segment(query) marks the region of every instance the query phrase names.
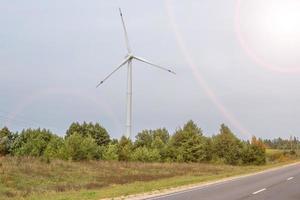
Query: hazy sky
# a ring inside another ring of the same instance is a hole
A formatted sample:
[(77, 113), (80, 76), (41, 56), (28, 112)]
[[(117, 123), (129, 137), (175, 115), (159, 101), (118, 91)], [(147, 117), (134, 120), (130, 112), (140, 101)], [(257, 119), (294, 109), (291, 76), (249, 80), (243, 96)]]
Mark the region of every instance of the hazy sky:
[(126, 76), (126, 66), (99, 88), (95, 88), (96, 84), (119, 64), (126, 54), (126, 50), (118, 8), (122, 8), (132, 48), (135, 54), (165, 66), (169, 66), (178, 74), (175, 76), (137, 62), (133, 63), (133, 122), (134, 134), (143, 129), (166, 127), (172, 132), (188, 120), (193, 118), (208, 136), (217, 133), (220, 124), (224, 122), (232, 128), (238, 136), (245, 138), (252, 134), (266, 138), (294, 135), (300, 136), (300, 95), (299, 91), (300, 81), (300, 28), (299, 1), (291, 0), (197, 0), (187, 1), (157, 0), (147, 1), (61, 0), (42, 1), (0, 0), (0, 96), (0, 126), (6, 125), (16, 131), (29, 127), (46, 127), (62, 136), (72, 121), (87, 121), (100, 122), (113, 137), (120, 137), (125, 130)]

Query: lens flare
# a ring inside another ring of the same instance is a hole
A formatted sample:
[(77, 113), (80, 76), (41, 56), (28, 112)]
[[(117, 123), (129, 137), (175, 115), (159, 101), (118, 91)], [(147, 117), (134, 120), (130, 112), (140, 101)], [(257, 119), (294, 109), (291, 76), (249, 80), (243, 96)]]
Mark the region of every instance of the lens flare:
[(300, 72), (300, 11), (300, 1), (296, 0), (236, 0), (235, 23), (235, 31), (240, 45), (252, 60), (259, 65), (274, 71), (286, 73), (291, 73)]
[(221, 113), (238, 131), (249, 139), (251, 138), (251, 136), (249, 132), (233, 115), (222, 103), (217, 97), (214, 92), (209, 86), (201, 74), (186, 44), (183, 37), (182, 36), (181, 32), (180, 32), (173, 13), (170, 0), (165, 0), (165, 5), (169, 19), (179, 47), (182, 52), (182, 53), (194, 75), (200, 87), (204, 90), (206, 94), (209, 98), (211, 100)]

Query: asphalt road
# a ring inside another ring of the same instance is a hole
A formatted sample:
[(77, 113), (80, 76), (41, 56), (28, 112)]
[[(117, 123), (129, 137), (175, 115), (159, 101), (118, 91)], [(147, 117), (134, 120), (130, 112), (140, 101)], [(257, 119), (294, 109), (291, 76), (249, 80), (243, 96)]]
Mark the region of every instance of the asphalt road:
[(251, 176), (239, 178), (232, 180), (192, 189), (160, 196), (149, 198), (147, 199), (168, 200), (300, 200), (300, 162), (298, 164), (270, 171), (265, 172)]

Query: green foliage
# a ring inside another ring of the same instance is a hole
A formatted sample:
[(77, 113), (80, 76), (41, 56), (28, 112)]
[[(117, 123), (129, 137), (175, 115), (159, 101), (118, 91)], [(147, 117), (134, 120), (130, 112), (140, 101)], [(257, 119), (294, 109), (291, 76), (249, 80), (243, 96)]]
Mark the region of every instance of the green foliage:
[(280, 165), (277, 164), (262, 166), (228, 166), (224, 165), (220, 166), (212, 164), (194, 163), (185, 164), (177, 163), (156, 163), (116, 162), (104, 162), (100, 161), (86, 162), (71, 162), (58, 160), (54, 160), (49, 163), (41, 162), (40, 159), (25, 157), (16, 158), (8, 156), (1, 158), (0, 177), (0, 200), (71, 200), (122, 199), (115, 196), (127, 196), (134, 193), (143, 193), (146, 191), (151, 191), (191, 184), (195, 184), (195, 182), (205, 182), (242, 174), (251, 173)]
[(252, 140), (250, 146), (247, 142), (247, 146), (245, 147), (246, 151), (243, 154), (243, 160), (244, 164), (250, 164), (261, 165), (266, 163), (266, 151), (265, 146), (261, 140), (257, 140), (253, 135)]
[[(200, 127), (191, 120), (182, 127), (176, 130), (171, 137), (165, 128), (152, 130), (144, 130), (138, 133), (134, 142), (123, 136), (119, 141), (116, 139), (110, 140), (110, 137), (106, 130), (97, 123), (72, 123), (66, 133), (66, 137), (62, 138), (44, 129), (27, 129), (18, 134), (11, 133), (7, 128), (0, 129), (0, 155), (4, 155), (8, 154), (20, 156), (29, 156), (40, 157), (49, 161), (52, 159), (74, 160), (75, 161), (96, 159), (109, 160), (129, 161), (152, 162), (207, 162), (224, 163), (233, 165), (250, 164), (260, 165), (266, 163), (266, 152), (264, 143), (259, 139), (253, 138), (251, 142), (244, 142), (238, 139), (230, 129), (226, 125), (222, 124), (219, 133), (211, 138), (204, 136)], [(291, 151), (288, 156), (296, 156), (296, 151)]]
[(135, 147), (150, 147), (153, 140), (153, 134), (151, 130), (143, 130), (143, 131), (137, 134), (136, 136)]
[(92, 123), (88, 123), (84, 122), (83, 124), (79, 124), (77, 121), (76, 123), (72, 123), (66, 133), (66, 138), (67, 138), (76, 133), (79, 134), (83, 137), (88, 137), (88, 136), (92, 137), (99, 146), (105, 146), (109, 144), (110, 140), (109, 134), (108, 133), (105, 128), (104, 128), (100, 125), (98, 123), (94, 124)]
[(64, 139), (60, 137), (56, 136), (55, 136), (51, 138), (46, 148), (44, 153), (44, 157), (48, 159), (62, 159), (66, 160), (68, 157), (65, 151), (65, 146)]
[(0, 131), (0, 155), (5, 155), (10, 153), (12, 146), (13, 143), (15, 138), (15, 134), (12, 133), (7, 127), (3, 127)]
[(222, 124), (220, 129), (220, 133), (212, 138), (212, 146), (214, 155), (214, 159), (221, 160), (227, 164), (231, 164), (235, 165), (238, 164), (242, 164), (242, 160), (243, 146), (242, 142), (238, 139), (226, 125)]
[(101, 150), (95, 141), (91, 136), (84, 137), (78, 133), (74, 133), (66, 139), (65, 144), (64, 151), (65, 151), (68, 158), (69, 159), (71, 159), (75, 161), (84, 160), (96, 159), (100, 158), (101, 154)]
[(118, 155), (118, 143), (113, 143), (109, 144), (106, 148), (103, 153), (103, 159), (106, 160), (118, 160), (119, 156)]
[(135, 161), (148, 162), (159, 162), (161, 160), (161, 156), (159, 150), (157, 149), (153, 149), (145, 147), (137, 147), (133, 152), (131, 156), (131, 160)]
[[(170, 138), (168, 131), (164, 128), (161, 129), (151, 130), (144, 130), (141, 132), (137, 134), (136, 139), (134, 145), (134, 151), (132, 157), (133, 160), (146, 162), (144, 161), (147, 161), (152, 162), (155, 157), (157, 162), (158, 161), (163, 161), (168, 160), (167, 151), (167, 144), (169, 141), (169, 136)], [(146, 158), (142, 158), (143, 154), (144, 151), (144, 157)]]
[(164, 128), (163, 129), (149, 130), (144, 130), (141, 132), (137, 134), (135, 144), (134, 142), (135, 147), (146, 147), (150, 148), (156, 139), (156, 143), (159, 139), (163, 144), (166, 144), (167, 143), (169, 139), (169, 135), (168, 131)]
[(167, 143), (170, 137), (169, 133), (166, 128), (161, 128), (163, 129), (157, 129), (153, 131), (153, 138), (156, 139), (154, 138), (159, 138), (159, 140), (160, 140), (165, 144)]
[(273, 163), (280, 162), (284, 162), (292, 160), (299, 159), (300, 157), (300, 155), (296, 152), (292, 150), (292, 151), (277, 149), (266, 149), (266, 160), (269, 162)]
[(43, 155), (48, 144), (52, 138), (56, 136), (48, 130), (39, 128), (37, 129), (27, 129), (22, 131), (15, 140), (12, 147), (12, 152), (14, 155), (23, 156), (33, 156), (38, 157)]
[(279, 137), (280, 138), (278, 138), (271, 140), (269, 139), (263, 140), (263, 142), (266, 146), (268, 148), (274, 149), (291, 150), (295, 150), (293, 151), (300, 149), (300, 142), (298, 138), (296, 137), (290, 137), (290, 139), (283, 139)]
[(192, 121), (188, 121), (184, 126), (183, 128), (178, 129), (172, 137), (170, 142), (170, 146), (168, 148), (169, 153), (171, 156), (173, 160), (183, 162), (192, 162), (209, 161), (211, 158), (211, 153), (209, 145), (209, 140), (205, 137), (204, 137), (200, 128)]
[(133, 145), (131, 140), (124, 136), (122, 136), (119, 142), (118, 147), (118, 160), (123, 161), (130, 161), (131, 158), (131, 154), (133, 149)]
[(110, 144), (118, 144), (119, 140), (118, 142), (118, 139), (112, 139), (110, 142)]

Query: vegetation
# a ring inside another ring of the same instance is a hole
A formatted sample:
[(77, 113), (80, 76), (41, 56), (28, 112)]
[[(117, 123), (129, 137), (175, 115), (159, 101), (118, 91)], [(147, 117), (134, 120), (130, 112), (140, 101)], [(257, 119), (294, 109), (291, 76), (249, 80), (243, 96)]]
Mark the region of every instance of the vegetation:
[(189, 163), (154, 163), (132, 162), (106, 161), (84, 161), (78, 162), (58, 160), (53, 160), (49, 163), (42, 159), (30, 157), (15, 157), (8, 156), (0, 158), (0, 199), (4, 200), (15, 199), (31, 200), (48, 199), (64, 199), (69, 200), (98, 199), (108, 197), (112, 197), (144, 192), (195, 183), (214, 180), (231, 176), (254, 172), (276, 166), (279, 164), (270, 164), (258, 166), (234, 166), (221, 164)]
[(226, 125), (222, 124), (219, 133), (210, 137), (204, 135), (200, 127), (192, 121), (188, 122), (171, 134), (165, 128), (153, 130), (144, 130), (137, 134), (136, 139), (133, 141), (125, 137), (118, 139), (111, 139), (104, 127), (97, 123), (72, 123), (66, 133), (65, 137), (61, 137), (45, 129), (27, 129), (17, 133), (13, 133), (6, 127), (0, 129), (0, 199), (98, 199), (102, 197), (110, 197), (135, 193), (206, 181), (261, 170), (281, 163), (285, 163), (295, 159), (299, 156), (295, 148), (287, 150), (272, 150), (265, 148), (279, 143), (266, 141), (253, 137), (251, 141), (241, 141)]
[(266, 139), (263, 141), (267, 148), (273, 149), (290, 150), (296, 150), (300, 149), (300, 142), (298, 138), (294, 137), (291, 136), (290, 139), (285, 139), (279, 138), (281, 137), (272, 140), (268, 139)]
[[(143, 130), (137, 134), (135, 142), (123, 136), (120, 140), (111, 139), (106, 129), (99, 124), (87, 123), (72, 123), (66, 132), (65, 137), (60, 137), (45, 129), (28, 129), (24, 130), (19, 133), (13, 133), (6, 127), (0, 129), (0, 155), (21, 156), (25, 156), (38, 157), (48, 162), (55, 159), (79, 161), (84, 160), (107, 160), (151, 162), (184, 162), (213, 163), (235, 165), (262, 165), (266, 163), (266, 147), (281, 147), (286, 146), (286, 141), (281, 139), (263, 141), (254, 137), (249, 141), (243, 141), (236, 137), (229, 127), (223, 124), (221, 125), (219, 133), (210, 137), (205, 136), (200, 128), (194, 122), (190, 120), (171, 135), (165, 128), (153, 130)], [(299, 141), (295, 139), (292, 146), (296, 147)], [(295, 150), (287, 153), (292, 154), (296, 154)], [(281, 156), (273, 155), (274, 159)], [(286, 156), (286, 152), (283, 156)]]
[(0, 130), (0, 156), (6, 155), (11, 153), (13, 143), (14, 143), (16, 136), (16, 134), (14, 134), (6, 127), (4, 127), (4, 128)]
[(289, 151), (285, 150), (271, 149), (267, 149), (266, 154), (267, 162), (270, 163), (279, 162), (283, 162), (291, 160), (294, 160), (300, 158), (300, 152), (298, 149), (297, 151), (291, 150)]

